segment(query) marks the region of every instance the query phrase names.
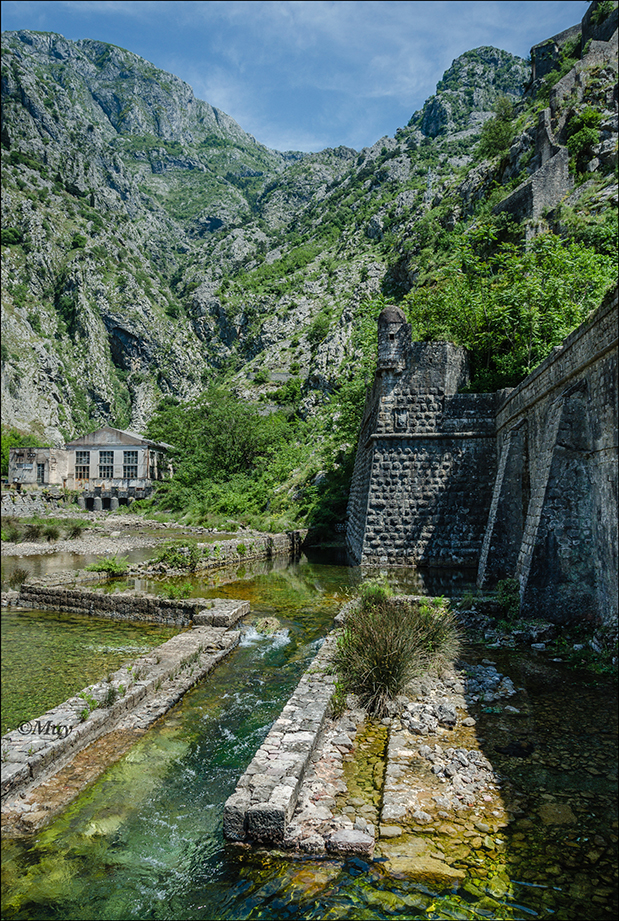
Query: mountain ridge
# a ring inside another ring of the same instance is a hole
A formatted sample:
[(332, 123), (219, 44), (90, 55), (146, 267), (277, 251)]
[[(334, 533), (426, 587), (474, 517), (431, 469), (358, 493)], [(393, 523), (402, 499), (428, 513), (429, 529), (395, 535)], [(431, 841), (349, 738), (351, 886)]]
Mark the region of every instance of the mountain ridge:
[[(3, 325), (3, 423), (56, 442), (105, 422), (143, 431), (161, 398), (194, 399), (210, 384), (224, 379), (242, 396), (276, 409), (283, 385), (296, 388), (301, 416), (319, 412), (361, 356), (354, 334), (368, 300), (383, 295), (399, 297), (429, 279), (437, 263), (428, 248), (427, 223), (437, 240), (467, 220), (494, 195), (505, 195), (531, 173), (537, 135), (530, 101), (522, 102), (529, 65), (509, 53), (483, 46), (456, 58), (423, 108), (404, 127), (359, 152), (342, 146), (314, 153), (271, 151), (217, 109), (195, 98), (190, 86), (127, 50), (89, 39), (72, 42), (59, 35), (22, 30), (3, 34)], [(492, 107), (505, 95), (524, 108), (507, 158), (474, 159), (484, 124), (495, 119)]]

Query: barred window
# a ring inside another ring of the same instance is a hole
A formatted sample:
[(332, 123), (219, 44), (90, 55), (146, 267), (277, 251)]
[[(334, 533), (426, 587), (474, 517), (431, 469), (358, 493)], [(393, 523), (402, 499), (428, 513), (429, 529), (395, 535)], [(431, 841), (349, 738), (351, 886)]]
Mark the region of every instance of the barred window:
[(99, 477), (109, 479), (113, 478), (114, 472), (113, 466), (114, 462), (114, 451), (99, 451)]
[(138, 474), (138, 451), (123, 451), (123, 478), (128, 479), (137, 478)]
[(76, 451), (75, 460), (75, 475), (77, 479), (88, 479), (90, 476), (90, 451)]

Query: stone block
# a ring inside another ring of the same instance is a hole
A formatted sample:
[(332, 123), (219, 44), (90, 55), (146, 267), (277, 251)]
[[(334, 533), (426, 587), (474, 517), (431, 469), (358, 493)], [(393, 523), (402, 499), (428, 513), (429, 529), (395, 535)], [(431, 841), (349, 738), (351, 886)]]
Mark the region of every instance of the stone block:
[(327, 850), (331, 853), (344, 855), (353, 854), (357, 854), (367, 856), (371, 856), (374, 849), (374, 838), (365, 832), (357, 829), (344, 829), (334, 833), (326, 842)]
[(236, 791), (226, 802), (223, 815), (223, 832), (226, 839), (233, 841), (243, 841), (246, 837), (246, 815), (250, 805), (250, 801), (249, 794), (242, 791)]
[(246, 820), (247, 834), (254, 840), (258, 842), (268, 842), (275, 843), (283, 841), (288, 820), (287, 811), (284, 805), (278, 802), (268, 802), (250, 806), (246, 813)]

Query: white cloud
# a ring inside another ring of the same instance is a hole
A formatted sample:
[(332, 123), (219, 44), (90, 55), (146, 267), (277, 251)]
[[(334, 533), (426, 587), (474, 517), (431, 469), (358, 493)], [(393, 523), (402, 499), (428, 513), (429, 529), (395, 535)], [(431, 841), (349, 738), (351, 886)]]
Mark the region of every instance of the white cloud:
[(53, 2), (3, 0), (2, 11), (8, 28), (51, 29), (72, 38), (93, 37), (126, 47), (191, 83), (197, 96), (224, 110), (265, 144), (289, 147), (345, 144), (362, 147), (405, 122), (430, 94), (452, 60), (467, 50), (488, 43), (525, 56), (531, 45), (578, 21), (587, 9), (586, 0), (540, 0), (534, 3), (517, 0), (331, 0), (89, 0)]

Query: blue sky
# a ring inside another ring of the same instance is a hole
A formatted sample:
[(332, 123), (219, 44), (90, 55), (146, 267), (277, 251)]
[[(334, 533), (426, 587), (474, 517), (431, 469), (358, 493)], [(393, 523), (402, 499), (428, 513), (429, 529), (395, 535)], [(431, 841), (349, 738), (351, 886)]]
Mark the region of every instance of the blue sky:
[(92, 0), (1, 0), (2, 28), (55, 31), (70, 39), (93, 38), (123, 46), (190, 83), (198, 97), (227, 112), (260, 141), (274, 149), (318, 150), (343, 144), (359, 150), (404, 125), (432, 92), (445, 69), (464, 51), (490, 44), (526, 58), (532, 45), (580, 21), (589, 4), (580, 0), (455, 0), (427, 2), (380, 0), (199, 0)]

